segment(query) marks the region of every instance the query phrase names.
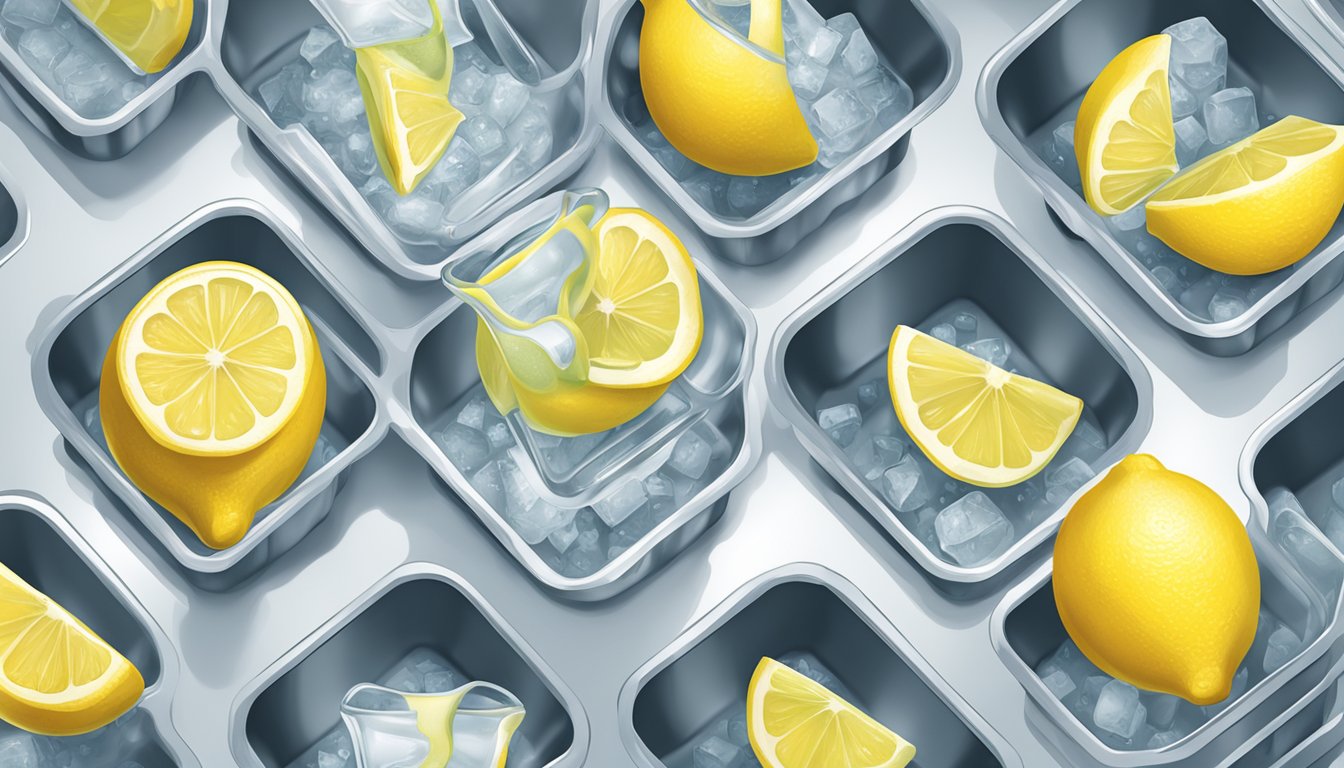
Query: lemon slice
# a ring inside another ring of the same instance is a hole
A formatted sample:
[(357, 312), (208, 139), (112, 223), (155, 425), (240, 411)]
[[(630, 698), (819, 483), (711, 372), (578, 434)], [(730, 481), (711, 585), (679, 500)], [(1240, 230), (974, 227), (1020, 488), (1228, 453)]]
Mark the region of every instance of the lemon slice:
[(444, 34), (442, 18), (437, 3), (431, 2), (435, 23), (425, 35), (409, 40), (356, 49), (356, 74), (365, 102), (375, 153), (390, 184), (402, 195), (409, 194), (429, 172), (445, 152), (464, 116), (448, 99), (454, 56)]
[(1182, 254), (1216, 271), (1242, 275), (1261, 274), (1286, 267), (1310, 253), (1330, 231), (1344, 204), (1344, 129), (1291, 115), (1249, 137), (1194, 164), (1157, 192), (1146, 205), (1149, 231)]
[(592, 291), (574, 318), (587, 343), (590, 359), (589, 380), (597, 385), (618, 388), (650, 387), (667, 383), (684, 371), (697, 353), (704, 332), (697, 273), (690, 256), (678, 238), (649, 213), (639, 209), (612, 209), (599, 221), (596, 230), (600, 245)]
[(1168, 80), (1168, 64), (1172, 38), (1163, 34), (1143, 39), (1128, 47), (1109, 62), (1089, 88), (1078, 111), (1075, 127), (1075, 145), (1086, 201), (1096, 212), (1106, 215), (1122, 213), (1136, 204), (1178, 171)]
[(22, 729), (39, 734), (61, 736), (85, 733), (107, 725), (136, 704), (144, 689), (144, 680), (134, 665), (63, 608), (0, 563), (0, 718)]
[(115, 351), (121, 387), (144, 429), (160, 444), (179, 453), (202, 456), (227, 456), (243, 453), (268, 440), (285, 426), (299, 405), (315, 366), (316, 346), (312, 331), (297, 302), (282, 285), (253, 267), (231, 262), (206, 262), (183, 269), (154, 286), (128, 314)]
[(97, 27), (107, 40), (114, 45), (132, 62), (144, 72), (152, 74), (161, 71), (175, 58), (185, 44), (191, 26), (193, 13), (193, 0), (71, 0), (71, 4)]
[(747, 699), (748, 736), (756, 756), (765, 768), (902, 768), (913, 760), (916, 750), (914, 746), (820, 684), (774, 659), (762, 658), (751, 678)]
[(896, 413), (911, 438), (937, 467), (955, 478), (984, 487), (1007, 487), (1035, 475), (1052, 459), (1072, 431), (1083, 409), (1081, 400), (1044, 383), (1003, 370), (971, 354), (907, 326), (898, 326), (893, 334), (888, 353), (889, 384)]

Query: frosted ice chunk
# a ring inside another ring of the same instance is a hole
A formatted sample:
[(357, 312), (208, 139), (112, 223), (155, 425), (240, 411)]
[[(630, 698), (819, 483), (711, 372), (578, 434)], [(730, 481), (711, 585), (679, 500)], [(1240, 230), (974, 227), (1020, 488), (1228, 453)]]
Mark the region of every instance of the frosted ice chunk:
[(885, 383), (880, 380), (875, 380), (861, 384), (857, 390), (857, 394), (859, 405), (865, 408), (872, 406), (878, 401), (881, 391), (885, 389)]
[(979, 358), (999, 367), (1004, 366), (1011, 354), (1011, 348), (1008, 342), (1001, 338), (989, 338), (980, 340), (963, 345), (962, 349)]
[(423, 237), (435, 231), (441, 224), (445, 215), (445, 208), (442, 203), (423, 194), (414, 194), (396, 199), (386, 212), (386, 218), (389, 225), (393, 230), (407, 237)]
[(957, 342), (957, 331), (951, 324), (945, 323), (939, 323), (931, 328), (930, 335), (939, 340), (947, 344), (956, 346)]
[(487, 463), (473, 474), (470, 479), (471, 485), (482, 497), (488, 506), (496, 510), (502, 510), (506, 504), (506, 497), (500, 467), (501, 461)]
[(565, 553), (578, 537), (579, 533), (577, 526), (573, 521), (568, 525), (558, 529), (550, 533), (547, 538), (554, 548), (561, 553)]
[(1107, 440), (1104, 434), (1088, 420), (1080, 418), (1069, 437), (1061, 448), (1061, 454), (1065, 456), (1076, 456), (1091, 465), (1095, 461), (1103, 454), (1108, 446)]
[(692, 764), (694, 768), (740, 768), (741, 761), (744, 756), (741, 748), (718, 736), (711, 736), (694, 749)]
[(826, 83), (829, 72), (826, 66), (806, 56), (802, 56), (797, 63), (790, 64), (788, 68), (788, 77), (796, 96), (807, 101), (813, 101), (820, 96)]
[(803, 42), (802, 49), (806, 55), (824, 65), (830, 64), (844, 38), (842, 33), (830, 27), (828, 22), (827, 26), (817, 27), (809, 37)]
[(597, 514), (608, 526), (615, 526), (623, 521), (647, 502), (648, 497), (642, 481), (634, 477), (629, 477), (602, 499), (591, 505)]
[(1169, 89), (1172, 106), (1173, 118), (1178, 120), (1182, 118), (1194, 115), (1200, 108), (1202, 103), (1199, 97), (1195, 94), (1178, 78), (1173, 74), (1169, 74)]
[(1226, 80), (1228, 49), (1226, 40), (1206, 17), (1196, 17), (1177, 23), (1164, 30), (1172, 39), (1170, 63), (1172, 73), (1193, 90), (1198, 91)]
[(707, 441), (694, 431), (688, 431), (679, 438), (667, 463), (667, 467), (693, 480), (699, 480), (705, 473), (713, 456), (713, 449)]
[(504, 133), (496, 121), (486, 115), (476, 115), (463, 122), (459, 129), (460, 134), (468, 142), (481, 158), (483, 165), (496, 166), (505, 154), (507, 141)]
[(468, 402), (457, 415), (456, 422), (478, 431), (483, 430), (486, 411), (486, 403), (484, 399), (477, 397)]
[(454, 72), (449, 91), (450, 102), (460, 109), (467, 106), (482, 105), (487, 97), (492, 95), (493, 77), (472, 66), (466, 66)]
[(879, 69), (878, 77), (860, 86), (857, 90), (859, 96), (878, 116), (878, 122), (883, 129), (910, 112), (913, 107), (913, 90), (899, 77), (894, 78)]
[(1074, 137), (1075, 129), (1075, 121), (1068, 121), (1056, 127), (1051, 136), (1052, 155), (1049, 162), (1061, 179), (1072, 186), (1079, 186), (1081, 182), (1081, 177), (1076, 155)]
[(812, 122), (821, 130), (817, 137), (824, 150), (833, 153), (849, 152), (857, 148), (864, 138), (875, 117), (873, 110), (859, 98), (855, 92), (848, 88), (837, 88), (818, 99), (811, 107)]
[(1070, 676), (1061, 669), (1055, 669), (1050, 672), (1041, 678), (1043, 682), (1050, 691), (1057, 699), (1062, 700), (1077, 688), (1076, 684)]
[(1183, 284), (1177, 274), (1168, 266), (1164, 264), (1154, 268), (1151, 273), (1153, 278), (1168, 295), (1177, 295), (1183, 290)]
[(1268, 674), (1273, 672), (1286, 664), (1297, 655), (1301, 648), (1301, 641), (1295, 632), (1285, 625), (1279, 625), (1269, 637), (1263, 662), (1264, 671)]
[(907, 455), (884, 472), (882, 490), (887, 501), (899, 512), (913, 512), (926, 504), (932, 496), (932, 491), (919, 465), (912, 456)]
[(558, 508), (541, 499), (516, 466), (510, 463), (501, 467), (506, 497), (505, 518), (524, 541), (532, 545), (539, 544), (553, 532), (567, 525), (573, 518), (576, 510)]
[(935, 528), (940, 547), (960, 565), (969, 567), (986, 562), (1005, 550), (1014, 538), (1014, 528), (990, 498), (981, 491), (973, 491), (941, 511), (935, 521)]
[(881, 467), (892, 467), (904, 457), (906, 450), (905, 444), (898, 438), (886, 435), (879, 435), (872, 439), (875, 460), (877, 465)]
[(1210, 300), (1209, 309), (1209, 315), (1214, 322), (1222, 322), (1234, 319), (1248, 310), (1247, 302), (1239, 293), (1232, 289), (1225, 287), (1217, 290)]
[(852, 442), (862, 424), (862, 417), (857, 405), (849, 402), (817, 411), (818, 426), (830, 436), (833, 441), (842, 446), (847, 446)]
[(331, 70), (307, 81), (303, 89), (303, 107), (312, 112), (328, 112), (352, 96), (362, 99), (354, 72), (343, 70)]
[(1117, 680), (1113, 680), (1104, 686), (1098, 696), (1093, 715), (1094, 721), (1097, 727), (1125, 739), (1131, 739), (1146, 719), (1146, 709), (1139, 699), (1139, 692), (1133, 685)]
[(1072, 457), (1059, 466), (1048, 469), (1046, 475), (1047, 500), (1055, 504), (1059, 504), (1066, 500), (1076, 491), (1087, 483), (1095, 474), (1091, 467), (1080, 458)]
[(515, 442), (511, 433), (507, 425), (502, 422), (494, 422), (486, 429), (486, 435), (492, 449), (498, 450), (512, 446)]
[(504, 71), (493, 76), (492, 88), (486, 108), (487, 113), (498, 125), (505, 126), (511, 123), (519, 114), (530, 98), (530, 91), (526, 85)]
[(732, 211), (745, 215), (754, 214), (775, 201), (790, 189), (787, 177), (782, 175), (758, 177), (734, 176), (729, 179), (727, 190), (727, 202)]
[(25, 29), (48, 26), (54, 22), (60, 6), (60, 0), (6, 0), (0, 8), (0, 19), (12, 25)]
[(1194, 162), (1200, 155), (1200, 151), (1208, 140), (1208, 133), (1198, 119), (1192, 116), (1187, 116), (1177, 121), (1174, 125), (1176, 141), (1176, 153), (1179, 164), (1184, 167)]
[(49, 28), (36, 28), (25, 31), (19, 38), (18, 45), (20, 53), (29, 64), (39, 71), (48, 71), (54, 68), (61, 58), (70, 48), (70, 44), (59, 32)]
[(478, 153), (466, 140), (455, 137), (439, 161), (425, 178), (423, 184), (441, 192), (447, 198), (455, 197), (476, 182), (480, 178), (481, 162)]
[(331, 28), (320, 25), (312, 27), (300, 45), (299, 52), (301, 57), (308, 62), (310, 66), (316, 69), (320, 67), (319, 62), (323, 61), (322, 57), (332, 45), (344, 47), (339, 38)]
[(1115, 232), (1128, 232), (1141, 229), (1146, 225), (1146, 211), (1144, 205), (1140, 203), (1121, 213), (1106, 218), (1105, 222), (1109, 229)]
[(553, 133), (550, 120), (544, 107), (531, 101), (506, 128), (505, 133), (511, 145), (520, 148), (519, 158), (523, 175), (533, 173), (541, 168), (550, 159), (553, 145)]
[(610, 558), (606, 549), (602, 544), (600, 534), (597, 530), (580, 530), (579, 535), (566, 553), (561, 571), (562, 575), (572, 578), (579, 578), (590, 575), (607, 562)]
[(379, 170), (379, 165), (371, 137), (367, 132), (356, 131), (345, 139), (342, 155), (344, 170), (362, 177), (371, 175)]
[(855, 29), (850, 35), (841, 57), (845, 71), (850, 75), (854, 82), (861, 82), (876, 69), (878, 62), (877, 54), (868, 38), (861, 29)]
[(41, 764), (37, 748), (36, 737), (20, 731), (0, 740), (0, 768), (40, 768)]
[(1210, 142), (1217, 146), (1225, 146), (1249, 136), (1259, 130), (1259, 124), (1254, 94), (1246, 87), (1223, 89), (1215, 93), (1206, 100), (1203, 107), (1204, 121)]

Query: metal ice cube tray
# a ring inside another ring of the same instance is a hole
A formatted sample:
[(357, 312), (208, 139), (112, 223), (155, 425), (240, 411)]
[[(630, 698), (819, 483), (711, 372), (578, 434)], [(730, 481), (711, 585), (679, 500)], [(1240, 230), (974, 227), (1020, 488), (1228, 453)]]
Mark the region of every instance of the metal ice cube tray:
[[(761, 656), (808, 652), (852, 689), (857, 703), (917, 744), (919, 768), (1129, 766), (1321, 768), (1344, 765), (1344, 625), (1337, 603), (1311, 599), (1272, 544), (1268, 492), (1287, 487), (1316, 515), (1344, 470), (1343, 224), (1283, 283), (1230, 325), (1195, 322), (1161, 294), (1024, 142), (1080, 94), (1105, 61), (1127, 43), (1183, 18), (1207, 14), (1229, 39), (1235, 66), (1263, 102), (1323, 120), (1344, 121), (1344, 5), (1334, 0), (1010, 0), (815, 0), (823, 16), (852, 11), (915, 94), (914, 112), (807, 189), (747, 221), (720, 220), (690, 200), (632, 135), (626, 107), (638, 101), (639, 4), (630, 0), (492, 0), (534, 50), (567, 110), (553, 162), (495, 203), (447, 249), (404, 245), (378, 220), (310, 138), (271, 123), (255, 93), (319, 17), (306, 0), (200, 0), (187, 49), (150, 88), (108, 119), (80, 119), (35, 77), (7, 38), (0, 48), (0, 391), (5, 439), (0, 464), (0, 560), (74, 611), (138, 665), (149, 688), (115, 738), (142, 766), (285, 766), (334, 726), (341, 694), (425, 647), (470, 675), (509, 687), (529, 708), (516, 767), (684, 768), (705, 729), (742, 702), (749, 674)], [(1096, 470), (1140, 450), (1211, 485), (1246, 522), (1262, 554), (1265, 602), (1288, 625), (1319, 630), (1318, 637), (1190, 736), (1164, 749), (1122, 751), (1095, 738), (1045, 687), (1034, 668), (1065, 639), (1050, 593), (1052, 539), (1069, 501), (1018, 534), (1008, 551), (982, 566), (960, 567), (939, 556), (853, 469), (816, 422), (816, 411), (881, 355), (896, 323), (914, 324), (959, 301), (979, 307), (1045, 376), (1085, 399), (1105, 444)], [(721, 386), (706, 418), (730, 444), (720, 475), (648, 535), (589, 578), (564, 578), (537, 555), (441, 452), (430, 429), (476, 381), (470, 314), (437, 280), (450, 258), (508, 241), (529, 206), (561, 189), (601, 186), (616, 205), (648, 208), (681, 237), (698, 263), (714, 341), (700, 352)], [(107, 342), (132, 302), (169, 272), (209, 258), (246, 261), (279, 278), (305, 308), (322, 343), (329, 380), (325, 451), (234, 548), (213, 553), (132, 485), (107, 454), (89, 411)]]

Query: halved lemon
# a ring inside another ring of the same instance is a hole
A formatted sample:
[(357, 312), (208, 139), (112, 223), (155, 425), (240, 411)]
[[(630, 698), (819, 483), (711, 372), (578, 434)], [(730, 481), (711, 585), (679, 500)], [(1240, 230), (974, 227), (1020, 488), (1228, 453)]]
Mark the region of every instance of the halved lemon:
[(1329, 232), (1344, 206), (1344, 129), (1291, 115), (1245, 139), (1200, 161), (1173, 179), (1150, 199), (1146, 207), (1148, 230), (1186, 257), (1217, 271), (1243, 275), (1261, 274), (1286, 267), (1310, 253)]
[(1160, 33), (1138, 41), (1121, 52), (1110, 61), (1090, 86), (1078, 111), (1075, 126), (1075, 147), (1086, 200), (1096, 212), (1106, 215), (1114, 215), (1129, 210), (1178, 171), (1168, 80), (1168, 65), (1172, 38)]
[(611, 209), (595, 227), (600, 247), (592, 289), (587, 300), (574, 317), (587, 342), (590, 360), (589, 380), (598, 385), (619, 388), (641, 388), (665, 384), (681, 374), (694, 358), (702, 339), (703, 327), (698, 279), (693, 262), (683, 244), (661, 222), (643, 209)]
[(64, 736), (85, 733), (107, 725), (134, 706), (144, 691), (144, 680), (134, 665), (70, 613), (0, 563), (0, 718), (26, 731), (45, 735)]
[(101, 33), (141, 70), (151, 74), (161, 71), (175, 58), (185, 43), (191, 28), (194, 0), (71, 0), (71, 4), (95, 25)]
[(230, 456), (253, 449), (280, 431), (297, 410), (315, 366), (313, 333), (296, 301), (282, 285), (253, 267), (229, 262), (205, 262), (182, 270), (155, 286), (129, 313), (117, 353), (121, 384), (142, 424), (155, 440), (176, 452), (204, 456)]
[(768, 768), (902, 768), (914, 759), (916, 749), (913, 745), (825, 687), (774, 659), (762, 658), (751, 678), (747, 698), (748, 737), (758, 760)]
[(891, 339), (888, 355), (889, 386), (896, 414), (912, 439), (937, 467), (951, 476), (982, 487), (1006, 487), (1030, 478), (1046, 466), (1069, 436), (1082, 413), (1082, 400), (1041, 382), (1005, 371), (963, 350), (906, 326), (898, 326)]
[(448, 99), (454, 56), (444, 34), (442, 19), (437, 3), (431, 3), (435, 23), (425, 35), (409, 40), (356, 49), (356, 74), (364, 99), (375, 153), (390, 184), (402, 195), (410, 194), (445, 152), (464, 116)]

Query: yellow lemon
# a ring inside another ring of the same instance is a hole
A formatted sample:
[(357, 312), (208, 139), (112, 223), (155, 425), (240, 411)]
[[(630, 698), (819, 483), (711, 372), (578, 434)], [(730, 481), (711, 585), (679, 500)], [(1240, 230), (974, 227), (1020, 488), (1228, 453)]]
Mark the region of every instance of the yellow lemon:
[(784, 59), (781, 0), (751, 0), (750, 45), (713, 25), (690, 0), (644, 0), (645, 14), (640, 37), (639, 64), (641, 86), (651, 117), (670, 144), (695, 162), (725, 174), (756, 176), (776, 174), (810, 165), (818, 156), (818, 146), (807, 125), (788, 80)]
[(1124, 50), (1110, 61), (1090, 86), (1078, 111), (1075, 126), (1075, 147), (1086, 201), (1098, 213), (1112, 215), (1127, 211), (1178, 171), (1168, 80), (1168, 65), (1172, 38), (1163, 34), (1140, 40)]
[(135, 705), (144, 691), (144, 680), (134, 665), (60, 605), (25, 582), (4, 565), (0, 563), (0, 648), (5, 649), (0, 657), (0, 718), (24, 730), (44, 735), (63, 736), (82, 734), (104, 727)]
[(445, 152), (464, 116), (450, 103), (449, 96), (454, 54), (446, 39), (438, 4), (430, 2), (435, 21), (427, 34), (413, 39), (356, 49), (356, 74), (364, 98), (375, 154), (388, 181), (399, 194), (408, 195), (432, 169)]
[(896, 413), (904, 428), (927, 457), (946, 474), (983, 487), (1005, 487), (1026, 480), (1045, 467), (1068, 438), (1082, 412), (1083, 401), (1046, 384), (1001, 369), (961, 349), (902, 324), (892, 335), (888, 355), (889, 386)]
[(476, 354), (482, 380), (495, 405), (504, 413), (517, 406), (534, 428), (557, 435), (587, 434), (611, 429), (629, 421), (653, 404), (694, 359), (703, 336), (703, 320), (697, 273), (690, 256), (678, 238), (650, 213), (639, 209), (617, 208), (609, 210), (593, 229), (598, 242), (590, 292), (572, 319), (588, 350), (586, 383), (560, 382), (540, 392), (516, 385), (492, 336), (482, 328), (478, 328)]
[(100, 32), (142, 71), (153, 74), (161, 71), (175, 58), (185, 43), (191, 28), (194, 0), (71, 0), (71, 4), (97, 27)]
[(1344, 129), (1291, 115), (1249, 137), (1194, 164), (1159, 190), (1146, 204), (1148, 230), (1186, 257), (1214, 270), (1237, 275), (1263, 274), (1291, 265), (1311, 252), (1329, 232), (1344, 206)]
[(820, 684), (774, 659), (762, 658), (750, 681), (747, 698), (748, 737), (758, 760), (767, 768), (904, 768), (915, 758), (916, 749), (913, 745)]
[(110, 345), (102, 370), (99, 399), (102, 423), (112, 457), (140, 490), (188, 525), (205, 544), (218, 550), (236, 544), (248, 530), (256, 512), (293, 484), (312, 453), (325, 413), (326, 393), (325, 369), (314, 332), (296, 301), (277, 281), (251, 266), (230, 262), (204, 262), (176, 272), (151, 289), (128, 314)]
[(1199, 706), (1223, 701), (1230, 693), (1234, 676), (1255, 637), (1260, 601), (1260, 580), (1256, 558), (1246, 529), (1228, 505), (1214, 491), (1193, 478), (1166, 469), (1156, 458), (1143, 454), (1127, 456), (1077, 502), (1062, 523), (1055, 543), (1053, 584), (1056, 603), (1065, 629), (1087, 658), (1110, 675), (1146, 690), (1175, 694)]

